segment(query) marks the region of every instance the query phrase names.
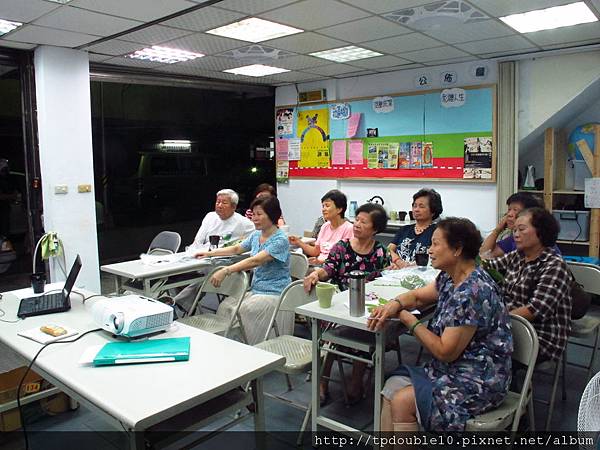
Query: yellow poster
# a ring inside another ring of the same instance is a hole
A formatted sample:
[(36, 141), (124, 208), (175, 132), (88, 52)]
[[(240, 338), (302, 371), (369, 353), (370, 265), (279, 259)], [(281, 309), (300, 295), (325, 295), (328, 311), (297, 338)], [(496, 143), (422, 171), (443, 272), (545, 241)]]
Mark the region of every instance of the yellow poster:
[(301, 143), (301, 157), (297, 167), (315, 167), (330, 168), (330, 162), (329, 137), (328, 108), (314, 110), (300, 111), (298, 117), (297, 135), (300, 139)]

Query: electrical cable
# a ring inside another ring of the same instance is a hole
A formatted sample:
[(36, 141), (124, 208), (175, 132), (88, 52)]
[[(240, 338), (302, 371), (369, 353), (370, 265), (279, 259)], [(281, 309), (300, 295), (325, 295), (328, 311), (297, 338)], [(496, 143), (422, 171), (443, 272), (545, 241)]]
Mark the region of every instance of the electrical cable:
[(23, 413), (20, 396), (22, 387), (26, 377), (38, 357), (44, 349), (51, 345), (56, 344), (63, 344), (72, 343), (77, 341), (88, 334), (103, 330), (100, 328), (96, 328), (85, 332), (79, 335), (76, 339), (68, 340), (60, 340), (46, 343), (41, 347), (32, 359), (25, 371), (18, 385), (17, 392), (17, 396), (16, 400), (20, 418), (22, 423), (22, 429), (24, 437), (25, 443), (25, 449), (29, 450), (29, 442), (26, 427), (25, 419)]

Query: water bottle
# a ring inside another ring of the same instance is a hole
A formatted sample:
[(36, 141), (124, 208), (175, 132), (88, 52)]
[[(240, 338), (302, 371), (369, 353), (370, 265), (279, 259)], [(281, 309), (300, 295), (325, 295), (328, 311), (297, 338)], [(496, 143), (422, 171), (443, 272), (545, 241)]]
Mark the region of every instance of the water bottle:
[(357, 201), (352, 201), (350, 202), (349, 211), (349, 217), (355, 217), (357, 208), (358, 208)]
[(353, 317), (362, 317), (365, 313), (365, 285), (367, 273), (359, 270), (349, 272), (349, 305), (350, 315)]

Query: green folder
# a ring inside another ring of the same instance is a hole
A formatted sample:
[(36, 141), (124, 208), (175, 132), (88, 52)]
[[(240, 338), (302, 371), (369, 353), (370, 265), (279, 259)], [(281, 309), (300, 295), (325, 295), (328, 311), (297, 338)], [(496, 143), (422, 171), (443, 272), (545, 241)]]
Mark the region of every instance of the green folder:
[(172, 338), (148, 340), (136, 342), (113, 342), (105, 344), (95, 357), (93, 361), (94, 366), (100, 366), (122, 364), (149, 363), (159, 362), (182, 361), (189, 360), (190, 337), (183, 337), (181, 338)]

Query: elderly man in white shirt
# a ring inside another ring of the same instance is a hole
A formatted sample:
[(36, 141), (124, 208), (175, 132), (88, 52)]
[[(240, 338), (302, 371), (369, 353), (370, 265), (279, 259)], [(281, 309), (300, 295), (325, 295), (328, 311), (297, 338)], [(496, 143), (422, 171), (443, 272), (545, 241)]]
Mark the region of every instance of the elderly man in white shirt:
[[(209, 241), (209, 236), (218, 235), (223, 238), (229, 236), (230, 241), (238, 240), (245, 237), (255, 230), (254, 223), (247, 218), (235, 212), (239, 200), (239, 196), (234, 190), (228, 189), (223, 189), (217, 192), (215, 207), (215, 211), (210, 212), (205, 216), (193, 242), (190, 248), (198, 250), (205, 248)], [(186, 287), (174, 298), (175, 302), (182, 307), (187, 310), (191, 307), (193, 301), (199, 290), (201, 283), (196, 283)]]

